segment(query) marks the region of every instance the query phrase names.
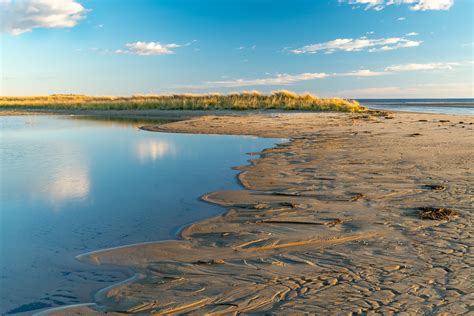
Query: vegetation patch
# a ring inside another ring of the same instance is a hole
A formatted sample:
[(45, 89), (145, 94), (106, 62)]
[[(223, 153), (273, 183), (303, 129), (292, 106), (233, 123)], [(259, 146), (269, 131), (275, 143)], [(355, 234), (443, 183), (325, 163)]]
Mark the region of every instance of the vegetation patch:
[(425, 185), (424, 188), (431, 190), (438, 191), (443, 191), (447, 188), (446, 187), (442, 185), (432, 184), (427, 184), (429, 185)]
[(366, 197), (365, 196), (365, 195), (361, 193), (354, 193), (353, 197), (349, 200), (353, 202), (360, 200), (359, 199)]
[(439, 221), (444, 220), (448, 220), (458, 215), (458, 213), (454, 210), (447, 208), (424, 207), (422, 207), (420, 208), (419, 209), (418, 214), (421, 219), (437, 220)]
[(227, 94), (184, 94), (162, 95), (141, 95), (126, 97), (70, 95), (33, 96), (27, 97), (0, 97), (0, 109), (40, 109), (63, 110), (135, 110), (148, 109), (171, 110), (272, 110), (325, 111), (358, 112), (363, 112), (367, 109), (354, 100), (348, 100), (337, 98), (321, 98), (307, 93), (301, 95), (283, 90), (266, 95), (257, 91)]

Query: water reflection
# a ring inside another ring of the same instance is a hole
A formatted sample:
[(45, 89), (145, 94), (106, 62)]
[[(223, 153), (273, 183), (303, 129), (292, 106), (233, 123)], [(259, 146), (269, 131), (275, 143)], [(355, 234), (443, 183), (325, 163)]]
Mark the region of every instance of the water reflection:
[(21, 117), (0, 117), (0, 315), (10, 311), (25, 311), (27, 315), (42, 307), (89, 302), (91, 292), (120, 280), (109, 273), (97, 274), (97, 268), (81, 264), (73, 259), (77, 255), (90, 251), (142, 242), (176, 238), (176, 229), (184, 225), (222, 212), (221, 208), (201, 201), (199, 197), (208, 192), (241, 188), (235, 179), (236, 172), (230, 167), (247, 164), (246, 152), (257, 152), (274, 144), (275, 140), (222, 136), (151, 133), (124, 124), (49, 116)]
[(87, 168), (84, 166), (77, 165), (75, 166), (59, 170), (52, 180), (51, 185), (47, 189), (46, 193), (50, 200), (55, 205), (75, 199), (85, 199), (89, 193), (90, 189), (90, 179)]
[(140, 161), (144, 162), (145, 161), (154, 161), (162, 158), (168, 155), (176, 155), (177, 151), (176, 146), (172, 143), (167, 141), (161, 140), (148, 139), (146, 140), (142, 140), (137, 142), (136, 147), (136, 155)]
[(92, 183), (88, 148), (79, 144), (63, 140), (60, 135), (51, 138), (51, 131), (49, 136), (40, 127), (28, 137), (25, 129), (21, 129), (22, 124), (18, 124), (20, 130), (5, 132), (6, 137), (0, 138), (0, 154), (1, 158), (0, 173), (0, 193), (1, 199), (22, 204), (26, 199), (37, 205), (45, 203), (50, 207), (57, 208), (71, 201), (87, 199), (90, 192)]
[(133, 116), (129, 117), (119, 116), (102, 116), (80, 115), (72, 115), (67, 117), (72, 120), (82, 121), (87, 124), (96, 125), (100, 125), (108, 127), (139, 127), (144, 125), (157, 124), (163, 124), (173, 122), (179, 119), (174, 118), (162, 117), (157, 116), (149, 117), (137, 117)]

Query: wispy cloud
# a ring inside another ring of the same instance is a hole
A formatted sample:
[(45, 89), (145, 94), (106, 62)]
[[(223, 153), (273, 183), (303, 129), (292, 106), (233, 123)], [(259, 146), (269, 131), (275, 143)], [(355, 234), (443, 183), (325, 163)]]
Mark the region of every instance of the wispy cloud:
[(15, 35), (19, 35), (26, 32), (30, 32), (35, 28), (69, 28), (73, 27), (81, 20), (85, 18), (86, 9), (81, 4), (74, 0), (22, 0), (18, 1), (0, 0), (0, 32), (9, 33)]
[(279, 74), (274, 77), (261, 78), (257, 79), (238, 79), (218, 81), (208, 81), (201, 84), (191, 85), (180, 85), (176, 87), (180, 88), (195, 89), (218, 88), (230, 88), (234, 87), (257, 86), (270, 86), (289, 85), (297, 82), (318, 79), (322, 79), (330, 76), (330, 74), (324, 73), (303, 73), (294, 75), (288, 74)]
[(365, 50), (369, 52), (380, 52), (393, 50), (401, 48), (414, 47), (418, 46), (423, 42), (421, 41), (413, 40), (402, 37), (397, 37), (374, 39), (370, 39), (366, 37), (362, 37), (357, 39), (337, 39), (326, 42), (307, 45), (297, 49), (290, 50), (291, 53), (298, 54), (313, 54), (321, 51), (326, 54), (330, 54), (338, 51), (351, 52), (361, 51)]
[(338, 76), (358, 77), (372, 77), (384, 75), (388, 74), (387, 72), (381, 71), (374, 71), (366, 69), (362, 69), (362, 70), (353, 71), (351, 72), (338, 74)]
[(406, 72), (428, 71), (447, 70), (453, 70), (456, 68), (468, 64), (465, 62), (435, 62), (431, 63), (412, 63), (393, 65), (386, 67), (382, 70), (378, 71), (374, 71), (367, 69), (359, 70), (346, 73), (334, 74), (332, 75), (336, 76), (343, 76), (366, 77), (370, 77), (386, 75), (397, 73)]
[(386, 86), (384, 87), (373, 87), (354, 89), (342, 90), (333, 94), (340, 97), (351, 98), (363, 98), (386, 97), (392, 97), (400, 95), (402, 90), (399, 86)]
[(128, 47), (125, 51), (120, 49), (115, 51), (115, 53), (120, 54), (131, 54), (144, 56), (161, 55), (165, 55), (174, 54), (174, 49), (191, 45), (192, 42), (184, 44), (177, 44), (173, 43), (169, 44), (162, 44), (159, 42), (145, 42), (137, 41), (139, 42), (128, 43), (124, 46)]
[(411, 32), (409, 33), (408, 33), (404, 36), (418, 36), (419, 34), (415, 32)]
[[(416, 1), (412, 1), (415, 3), (409, 8), (416, 11), (417, 10), (425, 11), (430, 10), (447, 10), (451, 8), (454, 3), (454, 0), (420, 0)], [(410, 3), (408, 2), (413, 0), (404, 0), (405, 3)]]
[(416, 71), (439, 70), (451, 70), (455, 67), (460, 65), (460, 63), (448, 62), (444, 63), (412, 63), (396, 65), (393, 65), (385, 68), (385, 71), (392, 72), (403, 72)]
[(235, 48), (238, 50), (254, 50), (256, 49), (256, 45), (251, 45), (253, 46), (242, 46)]
[(344, 90), (333, 93), (336, 96), (348, 98), (425, 98), (427, 97), (432, 98), (439, 98), (453, 97), (457, 98), (462, 97), (474, 97), (473, 90), (474, 92), (474, 84), (462, 82), (455, 83), (436, 83), (420, 84), (406, 87), (396, 86), (372, 87), (356, 89)]
[(338, 0), (342, 3), (347, 3), (355, 6), (359, 5), (363, 6), (367, 10), (371, 9), (378, 11), (382, 10), (388, 6), (395, 5), (408, 5), (409, 9), (415, 11), (442, 10), (448, 10), (454, 5), (454, 0)]
[(214, 81), (207, 81), (199, 84), (181, 85), (174, 86), (175, 88), (186, 89), (198, 89), (221, 88), (231, 88), (253, 86), (278, 86), (291, 85), (299, 82), (320, 79), (340, 77), (356, 77), (360, 78), (390, 75), (397, 73), (423, 71), (448, 70), (452, 70), (456, 67), (465, 64), (466, 62), (461, 63), (448, 62), (444, 63), (429, 63), (419, 64), (413, 63), (397, 65), (393, 65), (386, 67), (382, 70), (377, 71), (368, 69), (361, 69), (353, 71), (336, 73), (310, 72), (298, 74), (281, 74), (271, 77), (252, 79), (234, 79)]

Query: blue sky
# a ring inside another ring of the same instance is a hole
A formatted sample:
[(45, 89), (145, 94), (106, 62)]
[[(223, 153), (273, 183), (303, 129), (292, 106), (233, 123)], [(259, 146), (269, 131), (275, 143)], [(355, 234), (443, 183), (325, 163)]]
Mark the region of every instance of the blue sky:
[(300, 92), (309, 92), (322, 96), (337, 96), (350, 98), (417, 97), (473, 97), (473, 21), (474, 1), (469, 0), (238, 0), (33, 0), (0, 0), (0, 62), (1, 76), (0, 95), (38, 95), (58, 93), (72, 93), (98, 95), (121, 95), (184, 92), (231, 92), (256, 89), (263, 92), (284, 89)]

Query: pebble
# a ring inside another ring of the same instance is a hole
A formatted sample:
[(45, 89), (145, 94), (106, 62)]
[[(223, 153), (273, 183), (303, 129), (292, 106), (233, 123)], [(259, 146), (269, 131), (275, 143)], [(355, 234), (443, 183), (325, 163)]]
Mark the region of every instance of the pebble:
[(338, 281), (336, 278), (332, 278), (325, 281), (326, 285), (336, 285)]
[(385, 266), (384, 269), (385, 271), (389, 272), (397, 270), (401, 269), (400, 268), (400, 266), (398, 265), (387, 265), (389, 266)]

